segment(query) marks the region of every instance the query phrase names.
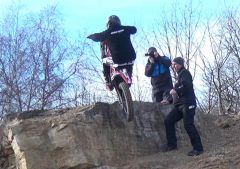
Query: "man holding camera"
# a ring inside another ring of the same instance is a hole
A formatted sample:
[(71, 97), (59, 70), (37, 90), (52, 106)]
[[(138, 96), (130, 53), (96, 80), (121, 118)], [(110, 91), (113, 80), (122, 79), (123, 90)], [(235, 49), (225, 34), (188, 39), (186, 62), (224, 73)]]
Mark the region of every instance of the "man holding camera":
[[(171, 96), (169, 96), (169, 91), (173, 88), (172, 81), (172, 80), (169, 67), (171, 66), (171, 61), (168, 57), (159, 55), (155, 47), (150, 47), (145, 55), (149, 57), (145, 69), (145, 74), (146, 76), (151, 77), (152, 93), (152, 98), (153, 102), (160, 102), (164, 104), (166, 104), (169, 102), (171, 102)], [(163, 97), (166, 97), (164, 100)]]

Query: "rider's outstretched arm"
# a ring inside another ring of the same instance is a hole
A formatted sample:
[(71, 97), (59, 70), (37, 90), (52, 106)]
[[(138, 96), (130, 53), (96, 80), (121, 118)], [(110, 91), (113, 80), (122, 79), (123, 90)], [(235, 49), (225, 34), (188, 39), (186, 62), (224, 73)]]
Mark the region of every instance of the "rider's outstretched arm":
[(107, 30), (99, 33), (95, 33), (88, 36), (86, 37), (96, 42), (100, 42), (105, 40), (108, 36), (109, 32)]
[(134, 34), (138, 31), (137, 30), (135, 26), (124, 26), (124, 30), (128, 32), (130, 34)]

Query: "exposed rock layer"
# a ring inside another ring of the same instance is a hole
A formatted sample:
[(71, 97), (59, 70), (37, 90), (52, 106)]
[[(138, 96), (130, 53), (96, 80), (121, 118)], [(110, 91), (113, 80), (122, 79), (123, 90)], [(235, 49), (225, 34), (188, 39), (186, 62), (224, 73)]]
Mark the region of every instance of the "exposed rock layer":
[[(161, 153), (159, 149), (160, 145), (165, 141), (165, 131), (163, 121), (165, 115), (172, 109), (171, 105), (160, 106), (159, 104), (138, 102), (134, 102), (135, 116), (134, 121), (124, 124), (119, 116), (121, 112), (117, 103), (112, 104), (98, 103), (92, 106), (55, 111), (34, 111), (8, 115), (5, 121), (5, 131), (8, 135), (8, 140), (2, 137), (4, 151), (9, 151), (5, 156), (5, 163), (3, 160), (1, 168), (5, 169), (16, 168), (12, 162), (15, 156), (17, 169), (86, 169), (90, 168), (101, 169), (129, 168), (134, 169), (149, 168), (153, 169), (170, 168), (196, 168), (195, 163), (203, 167), (211, 169), (211, 163), (215, 166), (220, 166), (228, 165), (228, 159), (235, 150), (229, 150), (229, 152), (219, 149), (220, 145), (216, 144), (215, 150), (216, 156), (208, 151), (214, 148), (213, 141), (219, 140), (220, 144), (223, 136), (220, 130), (226, 130), (221, 126), (228, 126), (225, 128), (237, 127), (236, 122), (231, 119), (231, 123), (224, 120), (217, 121), (217, 125), (213, 123), (212, 116), (196, 115), (196, 124), (202, 137), (206, 153), (199, 158), (189, 159), (186, 155), (187, 151), (191, 148), (187, 135), (181, 123), (179, 123), (177, 129), (179, 150), (168, 153)], [(240, 156), (234, 156), (235, 162), (234, 166), (239, 165), (240, 160)], [(202, 158), (207, 155), (213, 158), (206, 158), (203, 162)], [(0, 165), (3, 158), (1, 156)], [(224, 124), (228, 122), (229, 126)], [(221, 142), (226, 146), (228, 144)]]

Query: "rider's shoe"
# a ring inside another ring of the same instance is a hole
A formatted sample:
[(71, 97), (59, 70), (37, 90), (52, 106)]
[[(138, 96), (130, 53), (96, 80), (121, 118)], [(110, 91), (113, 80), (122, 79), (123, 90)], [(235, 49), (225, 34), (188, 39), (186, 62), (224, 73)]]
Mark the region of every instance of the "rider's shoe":
[(190, 151), (190, 153), (189, 151), (187, 155), (190, 156), (197, 156), (203, 153), (203, 150), (196, 150), (194, 149)]
[(111, 82), (106, 82), (106, 89), (110, 91), (114, 90), (113, 89), (113, 84), (112, 86)]

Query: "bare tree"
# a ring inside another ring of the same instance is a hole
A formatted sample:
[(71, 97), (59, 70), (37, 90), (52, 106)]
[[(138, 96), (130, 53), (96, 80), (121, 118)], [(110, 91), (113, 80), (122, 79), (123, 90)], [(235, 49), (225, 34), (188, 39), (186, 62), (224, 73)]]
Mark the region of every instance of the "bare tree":
[(60, 18), (58, 14), (56, 6), (51, 6), (42, 10), (40, 14), (34, 15), (22, 16), (19, 8), (14, 8), (14, 10), (10, 10), (1, 24), (0, 47), (0, 101), (0, 105), (2, 114), (6, 113), (36, 109), (43, 109), (59, 107), (68, 104), (68, 88), (73, 81), (72, 80), (78, 69), (84, 70), (85, 66), (83, 49), (77, 46), (85, 43), (75, 45), (69, 40), (64, 32)]
[(229, 54), (230, 58), (226, 66), (226, 76), (224, 76), (224, 82), (227, 86), (225, 88), (224, 93), (224, 97), (226, 101), (227, 107), (227, 111), (235, 112), (235, 113), (239, 112), (240, 108), (239, 109), (240, 103), (240, 72), (240, 23), (239, 19), (240, 19), (239, 9), (237, 8), (231, 8), (227, 11), (224, 22), (223, 21), (222, 26), (225, 32), (225, 39), (224, 44), (228, 54)]
[(239, 22), (237, 22), (237, 13), (234, 13), (231, 11), (220, 17), (218, 21), (212, 25), (208, 24), (208, 31), (211, 53), (207, 53), (202, 58), (203, 65), (202, 69), (204, 73), (204, 77), (203, 78), (206, 83), (208, 96), (213, 96), (208, 98), (208, 102), (209, 110), (215, 107), (217, 108), (219, 114), (234, 112), (238, 112), (239, 102), (239, 92), (240, 74), (239, 67), (240, 69), (239, 58), (239, 50), (237, 46), (239, 46), (239, 38), (237, 33), (239, 33)]
[(195, 76), (196, 68), (196, 60), (203, 42), (204, 36), (204, 30), (205, 29), (201, 30), (202, 26), (200, 22), (201, 18), (200, 11), (200, 6), (194, 7), (191, 0), (185, 4), (183, 8), (182, 8), (176, 3), (172, 5), (172, 10), (164, 13), (161, 24), (157, 24), (158, 28), (156, 31), (153, 31), (155, 39), (154, 40), (163, 53), (167, 53), (173, 58), (180, 56), (184, 58), (186, 62), (186, 68), (189, 69), (191, 63), (191, 68), (193, 72), (193, 76)]

